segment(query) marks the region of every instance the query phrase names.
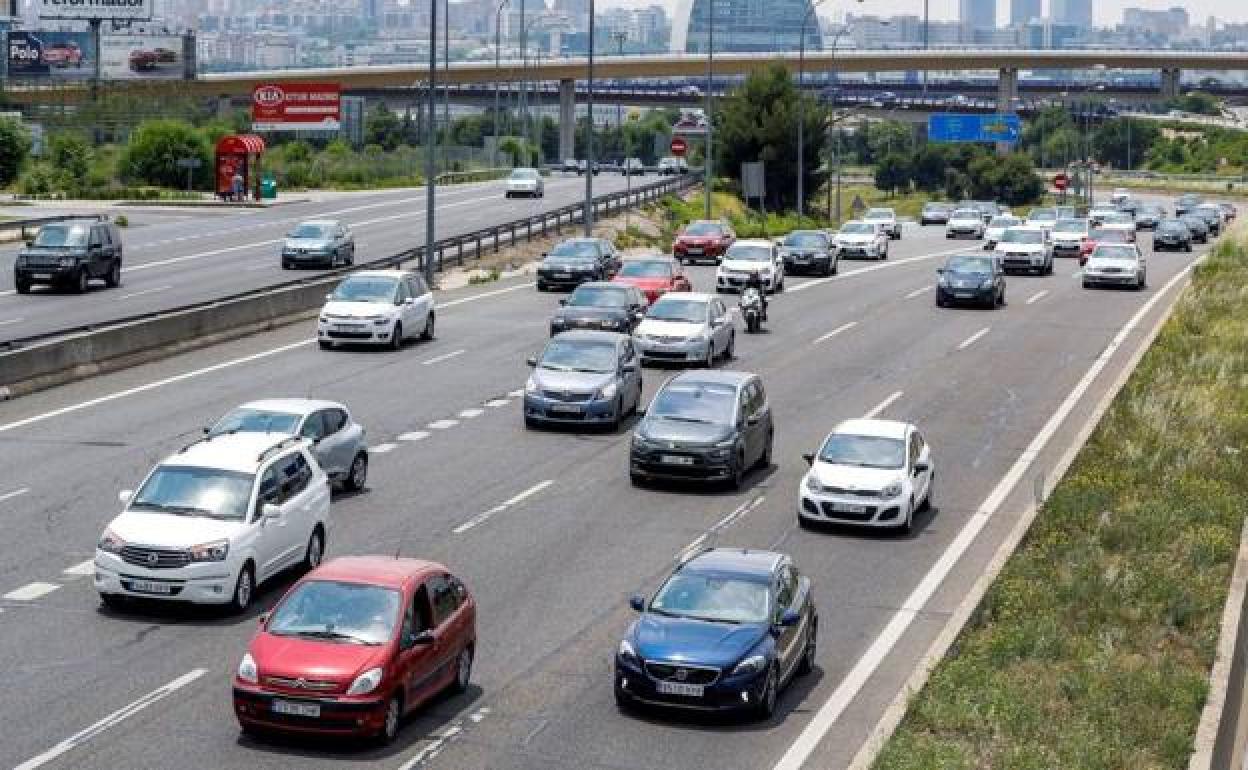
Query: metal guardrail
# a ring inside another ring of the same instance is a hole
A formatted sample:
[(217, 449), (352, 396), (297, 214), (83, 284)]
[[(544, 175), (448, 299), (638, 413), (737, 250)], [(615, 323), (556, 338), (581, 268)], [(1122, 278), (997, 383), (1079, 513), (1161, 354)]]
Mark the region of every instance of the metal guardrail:
[(72, 220), (92, 219), (97, 220), (107, 220), (107, 215), (56, 215), (50, 216), (18, 220), (0, 221), (0, 233), (20, 230), (20, 239), (25, 240), (28, 236), (28, 228), (38, 228), (46, 224)]
[[(502, 246), (562, 232), (562, 228), (583, 222), (584, 204), (579, 202), (528, 217), (437, 240), (431, 249), (436, 271), (442, 271), (447, 265), (462, 266), (466, 260), (479, 260), (484, 253), (496, 253)], [(46, 340), (104, 329), (188, 311), (216, 306), (251, 297), (295, 287), (330, 281), (355, 270), (393, 267), (413, 262), (423, 270), (426, 247), (421, 246), (354, 265), (321, 272), (313, 276), (287, 281), (195, 303), (77, 326), (0, 342), (0, 351), (15, 351)], [(699, 184), (700, 178), (686, 175), (668, 178), (627, 191), (619, 191), (595, 197), (592, 203), (594, 220), (617, 213), (634, 206), (656, 201), (669, 194), (682, 191)]]

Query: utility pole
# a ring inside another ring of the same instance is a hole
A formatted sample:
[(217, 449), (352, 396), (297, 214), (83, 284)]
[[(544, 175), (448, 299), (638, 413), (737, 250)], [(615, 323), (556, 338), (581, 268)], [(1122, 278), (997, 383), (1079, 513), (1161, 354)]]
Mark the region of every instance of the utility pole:
[(499, 118), (500, 106), (500, 83), (499, 79), (501, 67), (501, 13), (510, 0), (501, 0), (496, 10), (495, 61), (495, 84), (493, 126), (494, 146), (491, 162), (492, 167), (498, 167)]
[(593, 190), (592, 186), (595, 164), (593, 141), (594, 120), (593, 113), (594, 60), (595, 4), (594, 0), (589, 0), (588, 38), (589, 42), (587, 68), (587, 109), (588, 121), (586, 143), (585, 192), (583, 215), (584, 233), (586, 237), (592, 236), (593, 224)]
[(437, 48), (436, 44), (437, 20), (437, 7), (439, 0), (430, 0), (429, 54), (427, 104), (429, 119), (426, 129), (425, 147), (426, 209), (425, 244), (423, 255), (423, 271), (426, 283), (432, 286), (434, 273), (433, 256), (433, 249), (435, 241), (435, 174), (436, 130), (434, 124), (437, 96)]
[(443, 37), (443, 59), (446, 76), (443, 86), (444, 107), (443, 112), (443, 171), (450, 171), (449, 156), (449, 151), (451, 140), (451, 127), (449, 109), (449, 91), (450, 87), (449, 68), (449, 0), (444, 0)]
[(712, 95), (713, 81), (714, 22), (715, 18), (714, 11), (715, 0), (707, 0), (707, 78), (704, 111), (705, 117), (704, 197), (704, 217), (709, 220), (712, 216), (713, 154), (712, 144), (713, 124), (712, 116), (713, 108), (713, 99)]

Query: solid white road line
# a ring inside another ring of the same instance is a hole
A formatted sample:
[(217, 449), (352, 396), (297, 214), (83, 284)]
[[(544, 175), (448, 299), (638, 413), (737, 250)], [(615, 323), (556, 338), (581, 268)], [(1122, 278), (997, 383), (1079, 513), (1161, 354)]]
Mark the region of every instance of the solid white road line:
[(915, 617), (922, 612), (941, 583), (970, 547), (979, 533), (1043, 450), (1128, 337), (1160, 300), (1193, 269), (1190, 264), (1174, 276), (1138, 310), (1119, 331), (1002, 478), (893, 616), (889, 622), (845, 677), (772, 770), (799, 770), (837, 720), (898, 642)]
[(857, 325), (857, 321), (851, 321), (840, 326), (814, 340), (814, 344), (818, 344), (854, 327)]
[(837, 275), (815, 279), (787, 288), (786, 291), (791, 292), (803, 291), (829, 282), (889, 269), (956, 253), (963, 251), (963, 249), (954, 249), (895, 260), (886, 260), (874, 265), (850, 271), (844, 271)]
[(419, 430), (419, 431), (408, 432), (401, 434), (397, 437), (400, 441), (409, 442), (414, 442), (423, 440), (427, 438), (431, 435), (428, 431)]
[(985, 327), (966, 339), (958, 345), (957, 350), (965, 350), (984, 336), (989, 333), (991, 327)]
[(905, 299), (912, 299), (917, 297), (929, 291), (933, 288), (933, 285), (927, 285), (911, 292), (905, 295)]
[(73, 576), (89, 576), (94, 574), (94, 562), (92, 558), (63, 570), (62, 574)]
[(0, 326), (10, 325), (20, 323), (26, 319), (20, 317), (18, 318), (7, 319), (0, 322)]
[(162, 286), (121, 295), (118, 299), (123, 300), (148, 295), (171, 289), (173, 285), (165, 285), (167, 286)]
[(129, 717), (192, 683), (207, 673), (207, 669), (195, 669), (121, 708), (39, 755), (17, 766), (14, 770), (34, 770), (54, 760), (120, 723)]
[(524, 389), (519, 389), (508, 392), (508, 398), (518, 398), (524, 396)]
[(431, 358), (422, 362), (423, 365), (431, 365), (442, 362), (461, 355), (466, 352), (464, 349), (459, 349), (448, 353)]
[(388, 442), (370, 447), (368, 449), (369, 454), (384, 454), (394, 450), (398, 445), (392, 442)]
[(446, 430), (454, 427), (458, 424), (458, 420), (450, 419), (441, 419), (428, 424), (427, 428), (434, 430)]
[(1029, 298), (1026, 302), (1027, 305), (1033, 304), (1049, 294), (1049, 290), (1041, 290)]
[(890, 395), (864, 415), (864, 419), (873, 419), (882, 413), (895, 402), (902, 397), (904, 391), (896, 391)]
[(508, 405), (511, 401), (507, 398), (497, 398), (486, 401), (484, 405), (491, 408), (496, 408)]
[(553, 484), (553, 479), (540, 482), (489, 510), (481, 513), (452, 530), (454, 534), (461, 534), (487, 521), (494, 516), (522, 502), (528, 498), (540, 492)]
[(33, 582), (22, 587), (9, 592), (1, 597), (6, 600), (19, 601), (32, 601), (51, 593), (61, 587), (57, 584), (39, 582)]
[(4, 493), (0, 493), (0, 502), (15, 498), (30, 492), (30, 488), (26, 487), (21, 488)]
[(536, 285), (535, 282), (528, 282), (501, 289), (495, 290), (438, 304), (437, 309), (452, 307), (461, 304), (533, 287)]

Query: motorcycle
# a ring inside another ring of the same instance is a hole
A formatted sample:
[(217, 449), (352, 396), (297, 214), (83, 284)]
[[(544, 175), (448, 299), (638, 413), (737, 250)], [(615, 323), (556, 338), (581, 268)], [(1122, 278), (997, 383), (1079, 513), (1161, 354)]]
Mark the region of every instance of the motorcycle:
[(763, 318), (762, 299), (758, 289), (751, 287), (745, 289), (742, 293), (739, 305), (740, 312), (748, 333), (760, 333)]

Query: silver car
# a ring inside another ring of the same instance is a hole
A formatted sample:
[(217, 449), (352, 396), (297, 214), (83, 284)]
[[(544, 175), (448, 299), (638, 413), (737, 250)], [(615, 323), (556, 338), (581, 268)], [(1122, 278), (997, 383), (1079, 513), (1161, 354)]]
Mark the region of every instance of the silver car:
[(539, 171), (534, 168), (515, 168), (505, 182), (505, 198), (520, 196), (535, 197), (539, 198), (544, 197), (544, 182)]
[(365, 429), (354, 421), (348, 409), (342, 404), (330, 401), (296, 398), (280, 398), (248, 402), (230, 411), (211, 426), (204, 428), (204, 433), (211, 436), (233, 433), (270, 433), (304, 437), (312, 443), (312, 452), (331, 480), (350, 492), (363, 489), (368, 473), (368, 458)]
[(524, 416), (526, 428), (547, 424), (602, 424), (615, 430), (626, 416), (636, 412), (641, 401), (643, 385), (640, 362), (634, 342), (628, 335), (602, 331), (578, 330), (558, 333), (548, 343), (540, 356), (527, 360), (535, 370), (526, 383), (524, 397)]
[(722, 300), (709, 294), (690, 292), (668, 292), (654, 302), (647, 311), (646, 316), (634, 331), (634, 339), (643, 362), (695, 362), (710, 368), (721, 355), (728, 361), (733, 357), (735, 342), (735, 330), (728, 310)]
[(284, 239), (281, 255), (282, 268), (287, 269), (310, 264), (324, 265), (330, 267), (354, 264), (355, 238), (351, 230), (338, 220), (310, 220), (298, 224)]

